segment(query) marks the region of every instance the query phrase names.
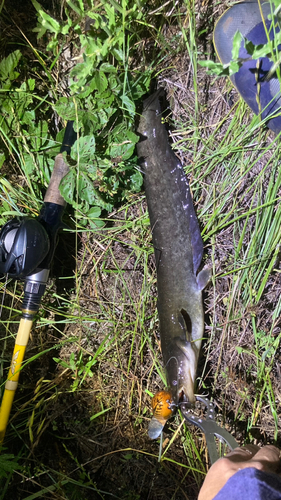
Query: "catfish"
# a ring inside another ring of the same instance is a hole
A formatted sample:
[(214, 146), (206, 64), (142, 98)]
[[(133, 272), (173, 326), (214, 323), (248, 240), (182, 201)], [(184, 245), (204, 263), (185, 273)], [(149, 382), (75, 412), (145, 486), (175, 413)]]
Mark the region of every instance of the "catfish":
[[(201, 343), (204, 331), (204, 313), (202, 299), (202, 292), (210, 278), (210, 269), (204, 269), (198, 272), (203, 256), (203, 244), (199, 226), (194, 207), (187, 177), (179, 160), (171, 148), (167, 131), (164, 123), (160, 101), (164, 98), (164, 89), (160, 89), (145, 100), (138, 128), (140, 139), (137, 145), (137, 151), (141, 168), (144, 175), (144, 183), (156, 263), (158, 300), (157, 305), (160, 327), (161, 350), (173, 406), (177, 407), (181, 399), (192, 405), (195, 401), (194, 386)], [(161, 433), (155, 430), (157, 423), (152, 421), (149, 430), (150, 437), (155, 438)]]

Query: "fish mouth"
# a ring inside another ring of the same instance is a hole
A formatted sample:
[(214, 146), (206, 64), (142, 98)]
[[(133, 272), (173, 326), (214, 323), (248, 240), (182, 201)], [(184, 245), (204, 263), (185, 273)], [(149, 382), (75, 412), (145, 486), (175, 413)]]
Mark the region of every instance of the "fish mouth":
[[(184, 341), (180, 338), (173, 339), (173, 344), (169, 350), (170, 355), (165, 365), (169, 390), (169, 395), (171, 414), (182, 403), (184, 403), (191, 407), (193, 406), (196, 400), (194, 392), (194, 387), (198, 356), (195, 345), (188, 341)], [(149, 424), (148, 434), (151, 439), (155, 439), (159, 437), (163, 430), (166, 422), (170, 417), (169, 415), (163, 415), (160, 407), (159, 413), (155, 412)], [(154, 397), (161, 394), (161, 392)]]
[(196, 375), (198, 356), (197, 350), (194, 343), (178, 338), (173, 340), (173, 347), (170, 356), (165, 365), (166, 369), (168, 386), (172, 395), (172, 400), (175, 405), (178, 406), (180, 402), (190, 403), (190, 406), (194, 404), (196, 400), (194, 392), (195, 379)]

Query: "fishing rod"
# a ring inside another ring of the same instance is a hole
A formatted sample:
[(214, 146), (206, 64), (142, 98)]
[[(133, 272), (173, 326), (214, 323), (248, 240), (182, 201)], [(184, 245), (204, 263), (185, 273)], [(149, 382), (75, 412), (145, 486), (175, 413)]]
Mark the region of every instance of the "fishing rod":
[(60, 153), (56, 156), (53, 170), (38, 218), (24, 217), (17, 217), (6, 223), (0, 232), (0, 273), (7, 274), (13, 278), (25, 280), (22, 307), (22, 317), (20, 321), (11, 363), (0, 409), (0, 446), (3, 442), (15, 393), (17, 386), (27, 344), (35, 316), (38, 311), (42, 297), (45, 291), (52, 261), (58, 238), (58, 231), (63, 227), (62, 218), (66, 203), (59, 191), (59, 186), (62, 179), (70, 170), (63, 157), (63, 152), (69, 153), (76, 139), (76, 134), (73, 129), (73, 122), (68, 120), (62, 145), (60, 149)]

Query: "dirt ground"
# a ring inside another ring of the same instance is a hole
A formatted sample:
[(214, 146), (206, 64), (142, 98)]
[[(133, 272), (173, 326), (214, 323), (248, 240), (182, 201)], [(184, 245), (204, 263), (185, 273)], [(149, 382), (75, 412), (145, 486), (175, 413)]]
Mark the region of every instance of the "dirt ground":
[[(41, 492), (39, 499), (73, 499), (170, 500), (195, 499), (208, 466), (208, 461), (204, 437), (192, 427), (173, 436), (181, 420), (177, 415), (168, 425), (164, 436), (166, 453), (163, 461), (158, 464), (159, 442), (148, 439), (147, 428), (151, 415), (150, 396), (164, 387), (155, 360), (155, 352), (161, 365), (161, 356), (156, 306), (157, 295), (155, 266), (144, 192), (132, 196), (129, 203), (111, 213), (105, 230), (79, 233), (78, 238), (68, 233), (60, 237), (50, 284), (44, 300), (45, 324), (42, 320), (33, 332), (28, 351), (29, 358), (39, 349), (56, 346), (62, 339), (64, 343), (25, 367), (6, 443), (9, 452), (24, 455), (24, 469), (14, 474), (6, 498), (18, 499), (33, 498), (32, 493)], [(258, 444), (280, 442), (280, 435), (275, 440), (275, 421), (269, 406), (263, 401), (258, 409), (256, 399), (257, 383), (250, 346), (255, 342), (251, 320), (253, 311), (243, 307), (242, 290), (233, 295), (233, 227), (227, 227), (205, 242), (204, 264), (212, 267), (219, 278), (209, 284), (204, 292), (206, 333), (198, 368), (198, 393), (210, 395), (216, 404), (220, 422), (242, 443), (245, 438)], [(171, 139), (182, 144), (176, 152), (185, 166), (193, 165), (195, 143), (189, 141), (188, 131), (193, 130), (195, 110), (198, 109), (198, 137), (197, 148), (205, 153), (204, 144), (222, 117), (229, 116), (214, 139), (213, 151), (222, 139), (234, 112), (233, 106), (238, 100), (237, 93), (226, 79), (217, 80), (198, 67), (198, 103), (195, 98), (192, 74), (192, 62), (188, 53), (179, 47), (178, 54), (166, 60), (157, 84), (164, 86), (171, 105), (176, 130)], [(212, 34), (215, 22), (224, 10), (227, 2), (219, 4), (210, 1), (197, 3), (196, 27), (198, 35), (197, 50), (214, 57)], [(275, 268), (279, 271), (270, 276), (256, 313), (259, 331), (269, 332), (271, 324), (271, 314), (279, 300), (281, 285), (280, 263), (277, 258)], [(189, 168), (197, 212), (204, 214), (199, 224), (204, 227), (210, 190), (221, 166), (218, 162), (218, 170), (206, 176)], [(33, 30), (35, 14), (31, 8), (27, 24), (25, 9), (18, 9), (18, 2), (10, 2), (5, 11), (25, 27), (25, 33), (35, 41)], [(280, 360), (281, 354), (279, 345), (270, 376), (279, 411), (281, 398)], [(268, 151), (240, 186), (241, 193), (263, 167), (270, 156)], [(179, 27), (166, 23), (161, 27), (164, 37), (173, 38)], [(59, 358), (68, 363), (73, 353), (77, 367), (73, 370), (56, 364), (53, 358)], [(94, 356), (96, 360), (91, 369), (91, 376), (79, 373), (79, 368)], [(14, 44), (18, 35), (17, 27), (4, 20), (7, 31), (11, 30)], [(41, 2), (50, 13), (56, 9), (52, 2)], [(230, 296), (235, 302), (230, 317), (227, 305)], [(274, 331), (276, 337), (280, 334), (281, 324), (277, 319)], [(244, 123), (251, 120), (251, 113), (245, 108)], [(274, 139), (268, 132), (263, 139), (267, 145)], [(255, 412), (257, 416), (249, 432), (249, 422)], [(108, 347), (99, 357), (98, 352), (106, 342)], [(90, 420), (92, 416), (107, 409), (100, 417)], [(252, 195), (250, 190), (248, 198), (243, 198), (246, 207)], [(231, 198), (223, 210), (231, 209)], [(78, 248), (77, 259), (74, 253), (75, 244)], [(20, 301), (13, 306), (20, 309)], [(249, 217), (249, 235), (252, 221)], [(237, 347), (244, 349), (242, 356)]]

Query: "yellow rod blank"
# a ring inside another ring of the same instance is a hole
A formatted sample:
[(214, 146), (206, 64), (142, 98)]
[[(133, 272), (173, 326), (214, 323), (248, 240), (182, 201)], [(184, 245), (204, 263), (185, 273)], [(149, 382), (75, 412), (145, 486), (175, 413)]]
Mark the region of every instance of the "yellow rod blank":
[(15, 393), (18, 383), (20, 371), (29, 337), (33, 322), (32, 319), (21, 318), (15, 344), (13, 355), (6, 383), (0, 411), (0, 446), (2, 443), (4, 438)]

